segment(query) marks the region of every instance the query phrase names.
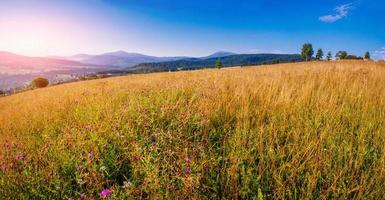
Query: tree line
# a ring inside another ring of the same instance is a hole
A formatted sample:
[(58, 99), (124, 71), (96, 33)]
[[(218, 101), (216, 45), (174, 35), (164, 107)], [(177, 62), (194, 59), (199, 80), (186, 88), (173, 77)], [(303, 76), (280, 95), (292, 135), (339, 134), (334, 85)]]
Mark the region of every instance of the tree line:
[[(310, 61), (314, 59), (320, 61), (320, 60), (324, 60), (324, 53), (322, 49), (320, 47), (317, 51), (314, 58), (314, 51), (313, 47), (311, 43), (305, 43), (302, 47), (301, 53), (301, 57), (306, 61)], [(361, 60), (365, 59), (366, 60), (370, 60), (370, 53), (366, 51), (363, 57), (348, 54), (347, 51), (345, 51), (341, 50), (336, 53), (335, 58), (338, 60), (352, 59), (357, 60)], [(333, 52), (329, 51), (328, 52), (326, 55), (326, 60), (328, 61), (332, 60), (332, 53)]]

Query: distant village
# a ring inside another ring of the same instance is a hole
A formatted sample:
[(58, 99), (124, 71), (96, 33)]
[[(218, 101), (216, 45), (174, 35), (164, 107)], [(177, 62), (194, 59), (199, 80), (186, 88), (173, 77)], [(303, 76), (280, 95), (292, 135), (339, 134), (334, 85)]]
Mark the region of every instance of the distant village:
[(48, 84), (51, 86), (59, 85), (61, 84), (74, 82), (86, 80), (100, 79), (119, 75), (121, 74), (103, 73), (91, 73), (89, 74), (58, 74), (49, 80), (43, 77), (37, 77), (33, 80), (26, 82), (20, 86), (6, 89), (0, 90), (0, 96), (6, 96), (38, 88), (40, 88), (38, 86), (34, 85), (34, 80), (39, 79), (46, 79)]

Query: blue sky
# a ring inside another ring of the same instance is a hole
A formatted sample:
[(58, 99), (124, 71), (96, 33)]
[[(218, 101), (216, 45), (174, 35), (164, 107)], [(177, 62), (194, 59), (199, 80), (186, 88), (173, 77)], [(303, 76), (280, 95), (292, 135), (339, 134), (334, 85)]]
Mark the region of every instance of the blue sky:
[(241, 53), (297, 53), (304, 42), (311, 42), (315, 48), (322, 48), (326, 51), (346, 50), (350, 53), (360, 55), (369, 50), (374, 58), (385, 58), (385, 0), (379, 0), (337, 1), (333, 0), (313, 1), (296, 0), (288, 1), (257, 0), (219, 1), (196, 0), (192, 1), (182, 0), (1, 0), (0, 5), (0, 50), (6, 50), (29, 55), (69, 55), (79, 53), (90, 53), (95, 54), (109, 51), (122, 50), (161, 56), (185, 55), (190, 56), (203, 56), (219, 50)]

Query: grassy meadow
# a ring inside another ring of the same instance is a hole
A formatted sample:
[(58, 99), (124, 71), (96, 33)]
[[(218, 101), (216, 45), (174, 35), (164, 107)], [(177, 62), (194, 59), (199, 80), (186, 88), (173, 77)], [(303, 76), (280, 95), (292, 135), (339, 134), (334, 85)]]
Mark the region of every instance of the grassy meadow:
[(342, 199), (378, 199), (385, 196), (385, 64), (368, 61), (342, 61), (338, 62), (318, 62), (283, 64), (269, 66), (202, 70), (181, 72), (145, 74), (72, 83), (35, 90), (0, 98), (0, 199), (98, 199), (103, 197), (113, 199)]

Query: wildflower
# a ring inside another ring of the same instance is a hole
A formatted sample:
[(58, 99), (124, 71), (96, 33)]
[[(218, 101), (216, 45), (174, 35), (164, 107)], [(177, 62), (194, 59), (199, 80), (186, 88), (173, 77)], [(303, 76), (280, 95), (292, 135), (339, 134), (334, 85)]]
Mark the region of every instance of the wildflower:
[(100, 196), (104, 198), (109, 197), (111, 195), (111, 191), (108, 189), (104, 189), (100, 192)]
[(18, 160), (22, 160), (24, 157), (24, 153), (22, 152), (18, 152), (16, 156), (17, 161)]
[(191, 172), (190, 166), (189, 168), (188, 166), (185, 170), (186, 175), (187, 174), (190, 174)]
[(92, 128), (93, 127), (89, 124), (87, 125), (85, 125), (85, 127), (87, 130), (91, 130)]
[(187, 156), (185, 159), (185, 162), (188, 164), (190, 164), (190, 160)]
[(133, 161), (140, 161), (142, 159), (138, 156), (135, 156), (130, 159)]
[(5, 144), (5, 148), (8, 149), (10, 148), (10, 144), (8, 142)]
[(83, 193), (80, 194), (80, 199), (85, 199), (86, 195)]
[(174, 190), (175, 188), (176, 187), (172, 184), (168, 185), (168, 187), (169, 190)]
[(107, 168), (105, 166), (101, 166), (100, 169), (100, 171), (102, 171), (106, 172)]
[(81, 171), (82, 169), (82, 165), (78, 165), (77, 167), (77, 171)]
[(93, 158), (94, 156), (94, 154), (92, 150), (89, 150), (88, 155), (89, 158)]
[(132, 186), (132, 183), (129, 181), (124, 181), (123, 184), (123, 188), (128, 188)]

